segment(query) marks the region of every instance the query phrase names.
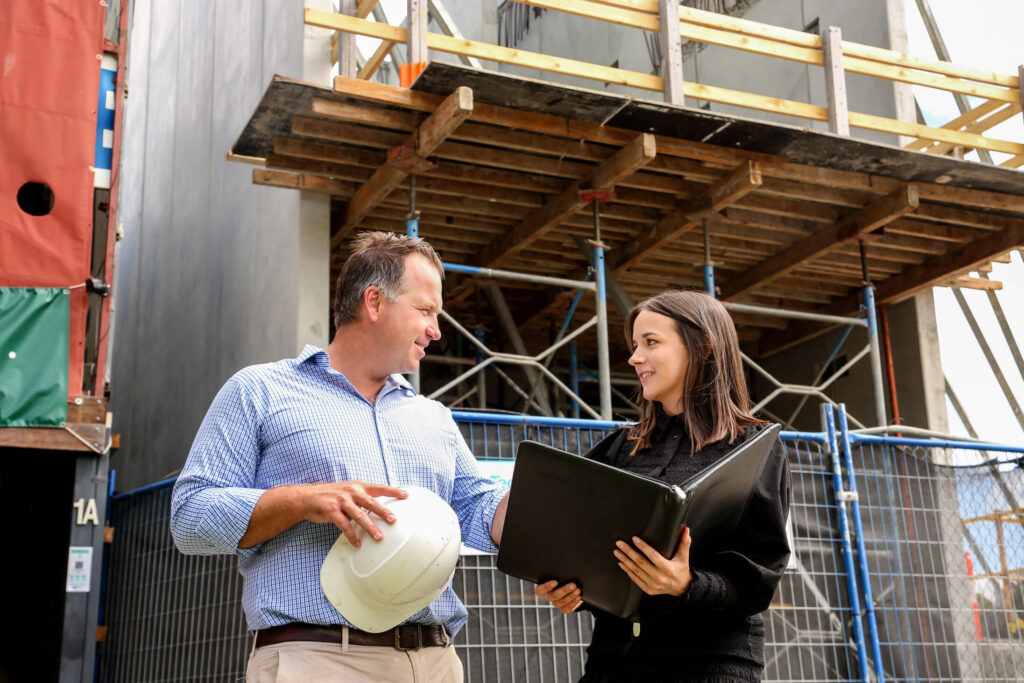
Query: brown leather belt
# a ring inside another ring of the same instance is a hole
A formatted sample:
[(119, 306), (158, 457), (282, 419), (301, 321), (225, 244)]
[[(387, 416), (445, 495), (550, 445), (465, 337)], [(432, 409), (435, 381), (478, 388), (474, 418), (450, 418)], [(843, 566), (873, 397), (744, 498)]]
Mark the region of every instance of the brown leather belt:
[[(417, 650), (423, 647), (446, 646), (452, 642), (443, 625), (434, 625), (428, 626), (412, 624), (398, 626), (382, 633), (369, 633), (348, 627), (348, 643), (355, 645), (389, 646), (399, 650)], [(341, 645), (344, 627), (339, 625), (326, 626), (301, 623), (291, 623), (256, 631), (255, 644), (256, 648), (292, 641), (306, 641), (336, 643)]]

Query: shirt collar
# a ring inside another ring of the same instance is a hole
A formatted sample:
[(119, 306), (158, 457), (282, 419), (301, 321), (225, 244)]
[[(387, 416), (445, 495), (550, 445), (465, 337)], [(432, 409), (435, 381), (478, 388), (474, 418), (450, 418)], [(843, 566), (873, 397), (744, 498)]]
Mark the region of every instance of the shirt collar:
[(297, 364), (301, 364), (314, 357), (321, 353), (329, 366), (329, 356), (324, 349), (307, 343), (296, 359)]
[[(316, 364), (323, 367), (330, 367), (330, 355), (323, 349), (316, 346), (307, 344), (296, 358), (296, 363), (301, 364), (313, 359)], [(378, 398), (391, 391), (397, 389), (404, 389), (408, 392), (415, 394), (415, 391), (402, 374), (394, 373), (389, 376), (378, 395)]]

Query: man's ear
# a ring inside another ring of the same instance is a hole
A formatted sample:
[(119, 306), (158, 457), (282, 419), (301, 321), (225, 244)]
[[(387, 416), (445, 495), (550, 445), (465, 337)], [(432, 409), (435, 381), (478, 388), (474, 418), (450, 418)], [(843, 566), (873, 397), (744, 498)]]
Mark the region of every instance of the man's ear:
[(382, 296), (378, 287), (371, 285), (364, 290), (363, 295), (363, 306), (367, 313), (368, 320), (372, 322), (376, 322), (380, 315), (380, 311), (382, 300)]

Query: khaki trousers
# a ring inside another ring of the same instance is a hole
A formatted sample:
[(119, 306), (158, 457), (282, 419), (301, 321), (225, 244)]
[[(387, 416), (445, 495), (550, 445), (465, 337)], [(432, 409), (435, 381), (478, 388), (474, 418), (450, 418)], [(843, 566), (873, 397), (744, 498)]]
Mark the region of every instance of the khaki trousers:
[(453, 646), (441, 647), (425, 647), (418, 650), (402, 651), (390, 647), (293, 641), (254, 649), (249, 658), (246, 675), (246, 683), (323, 683), (339, 681), (358, 683), (463, 683), (463, 668)]

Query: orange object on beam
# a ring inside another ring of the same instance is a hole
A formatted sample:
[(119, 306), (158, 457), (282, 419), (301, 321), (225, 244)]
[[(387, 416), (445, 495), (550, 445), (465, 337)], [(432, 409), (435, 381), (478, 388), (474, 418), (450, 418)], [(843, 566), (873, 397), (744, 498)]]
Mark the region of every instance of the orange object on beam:
[(426, 62), (417, 62), (400, 65), (400, 87), (409, 88), (426, 66)]

